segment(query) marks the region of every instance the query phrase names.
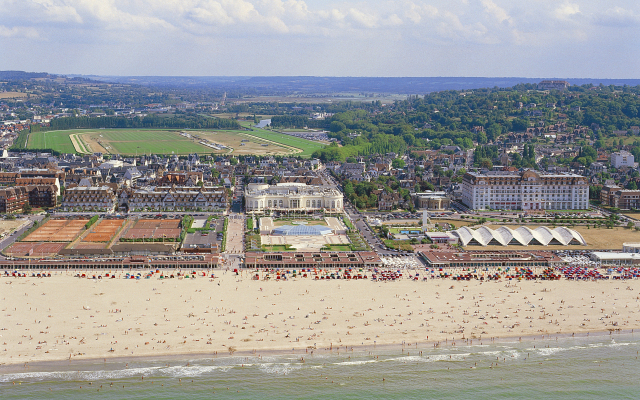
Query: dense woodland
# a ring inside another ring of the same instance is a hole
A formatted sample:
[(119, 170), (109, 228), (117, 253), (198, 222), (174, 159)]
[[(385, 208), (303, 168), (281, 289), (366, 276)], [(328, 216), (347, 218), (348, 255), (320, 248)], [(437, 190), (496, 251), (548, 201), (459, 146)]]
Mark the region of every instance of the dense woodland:
[(168, 128), (191, 129), (240, 129), (241, 127), (237, 121), (233, 119), (212, 118), (200, 116), (185, 117), (177, 116), (167, 118), (155, 115), (150, 115), (143, 117), (135, 117), (131, 118), (123, 117), (74, 117), (58, 118), (51, 121), (50, 128), (54, 130), (60, 130), (84, 128)]
[[(496, 143), (508, 132), (522, 132), (541, 123), (546, 126), (561, 122), (569, 127), (584, 126), (588, 128), (589, 137), (596, 140), (596, 146), (605, 147), (605, 139), (613, 135), (615, 131), (628, 131), (631, 126), (640, 126), (640, 87), (571, 86), (567, 91), (535, 91), (535, 85), (519, 85), (510, 89), (486, 89), (469, 92), (451, 91), (428, 94), (422, 97), (414, 96), (387, 106), (374, 102), (366, 104), (347, 103), (341, 106), (349, 109), (337, 113), (329, 120), (325, 121), (324, 128), (331, 131), (331, 136), (340, 139), (344, 146), (338, 149), (329, 148), (317, 152), (317, 156), (327, 160), (342, 160), (354, 154), (370, 154), (380, 149), (365, 145), (386, 136), (401, 139), (405, 144), (393, 141), (389, 151), (401, 151), (406, 148), (415, 149), (439, 149), (443, 146), (454, 144), (464, 149), (473, 147), (475, 143), (482, 145)], [(531, 155), (521, 160), (514, 160), (517, 165), (529, 166), (536, 157)], [(586, 134), (583, 143), (577, 144), (587, 144)]]

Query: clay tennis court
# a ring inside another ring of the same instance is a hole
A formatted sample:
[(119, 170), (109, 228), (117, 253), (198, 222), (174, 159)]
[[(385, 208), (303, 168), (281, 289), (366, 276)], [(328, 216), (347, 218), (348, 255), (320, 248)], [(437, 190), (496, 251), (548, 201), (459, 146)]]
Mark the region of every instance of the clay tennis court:
[(56, 255), (70, 243), (16, 243), (4, 252), (11, 256), (22, 256), (43, 257)]
[(89, 234), (83, 238), (82, 243), (89, 242), (108, 242), (116, 233), (124, 223), (124, 220), (102, 220), (93, 228)]
[(160, 228), (171, 229), (175, 229), (179, 228), (180, 223), (179, 219), (160, 220), (148, 219), (139, 219), (133, 227), (133, 229), (153, 229)]
[(107, 243), (90, 243), (82, 242), (78, 244), (72, 249), (76, 250), (89, 249), (101, 249), (105, 248), (106, 244)]
[(57, 242), (71, 242), (83, 230), (88, 220), (82, 219), (77, 220), (50, 220), (26, 237), (22, 242), (46, 242), (50, 241)]
[(161, 220), (141, 219), (121, 237), (128, 239), (151, 239), (149, 238), (158, 239), (167, 238), (176, 238), (180, 236), (181, 230), (179, 227), (181, 221), (177, 219), (167, 220)]
[(155, 238), (162, 238), (163, 236), (166, 238), (175, 238), (179, 237), (181, 233), (181, 229), (169, 229), (159, 228), (154, 231), (153, 236)]
[(122, 236), (122, 238), (129, 239), (147, 238), (151, 238), (153, 234), (153, 229), (138, 229), (132, 228), (127, 231), (125, 235)]

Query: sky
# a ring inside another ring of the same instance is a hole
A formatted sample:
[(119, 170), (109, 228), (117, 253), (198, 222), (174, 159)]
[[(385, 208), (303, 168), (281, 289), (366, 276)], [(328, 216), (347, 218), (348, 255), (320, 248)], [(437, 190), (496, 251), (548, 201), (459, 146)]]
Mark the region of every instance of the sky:
[(21, 70), (62, 74), (200, 76), (350, 76), (420, 77), (441, 76), (559, 78), (640, 78), (640, 0), (369, 0), (359, 1), (307, 0), (0, 0), (0, 70)]

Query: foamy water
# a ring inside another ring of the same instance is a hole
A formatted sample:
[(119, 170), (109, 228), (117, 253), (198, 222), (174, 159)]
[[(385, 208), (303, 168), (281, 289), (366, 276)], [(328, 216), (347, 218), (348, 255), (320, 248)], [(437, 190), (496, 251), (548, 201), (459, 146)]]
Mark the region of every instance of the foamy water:
[(494, 398), (636, 398), (640, 390), (640, 364), (637, 358), (640, 350), (640, 337), (633, 334), (604, 335), (576, 338), (540, 338), (519, 342), (498, 342), (479, 345), (439, 348), (427, 345), (402, 349), (314, 354), (299, 353), (263, 356), (235, 356), (202, 359), (194, 358), (148, 361), (77, 363), (61, 363), (22, 367), (0, 367), (0, 399), (26, 398), (73, 399), (91, 396), (102, 398), (246, 398), (250, 399), (281, 398)]

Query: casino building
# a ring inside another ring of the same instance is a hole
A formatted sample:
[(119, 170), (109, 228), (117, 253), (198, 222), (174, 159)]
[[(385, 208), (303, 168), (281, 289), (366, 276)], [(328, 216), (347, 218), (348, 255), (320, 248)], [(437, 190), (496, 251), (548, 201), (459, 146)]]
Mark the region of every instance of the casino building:
[(589, 203), (589, 187), (586, 177), (574, 174), (547, 174), (532, 170), (524, 170), (519, 172), (493, 171), (482, 173), (469, 172), (464, 175), (462, 186), (462, 202), (471, 209), (536, 210), (569, 210), (588, 209)]
[(245, 191), (245, 208), (247, 212), (261, 213), (267, 210), (276, 211), (289, 211), (310, 212), (318, 210), (324, 210), (332, 212), (343, 212), (343, 196), (338, 190), (331, 188), (319, 186), (313, 186), (302, 183), (289, 183), (279, 183), (275, 185), (261, 184), (256, 183), (248, 185)]

